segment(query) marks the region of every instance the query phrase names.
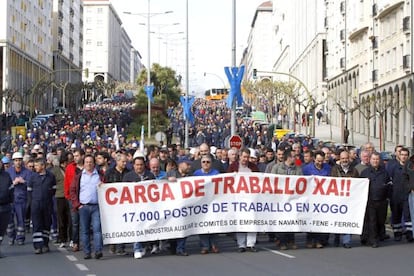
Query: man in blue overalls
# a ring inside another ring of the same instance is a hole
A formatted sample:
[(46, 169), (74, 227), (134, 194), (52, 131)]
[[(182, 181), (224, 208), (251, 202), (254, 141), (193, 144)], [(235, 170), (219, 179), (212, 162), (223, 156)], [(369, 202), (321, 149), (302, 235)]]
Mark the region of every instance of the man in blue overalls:
[[(26, 168), (23, 164), (23, 156), (21, 152), (16, 152), (12, 155), (13, 165), (7, 171), (11, 177), (14, 188), (14, 206), (10, 220), (8, 225), (7, 232), (9, 239), (9, 245), (13, 245), (16, 240), (18, 245), (23, 245), (25, 240), (25, 219), (27, 199), (27, 184), (31, 178), (32, 172)], [(15, 217), (17, 224), (17, 232), (15, 225)]]

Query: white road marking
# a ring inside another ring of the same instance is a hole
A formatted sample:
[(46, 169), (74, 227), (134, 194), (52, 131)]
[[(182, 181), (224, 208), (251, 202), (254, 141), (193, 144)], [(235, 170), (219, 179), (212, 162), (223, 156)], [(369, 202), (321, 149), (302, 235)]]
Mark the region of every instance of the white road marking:
[(289, 258), (294, 259), (292, 258), (296, 258), (295, 256), (280, 252), (280, 251), (270, 249), (263, 247), (263, 249), (272, 253), (283, 256)]
[(68, 255), (66, 256), (70, 261), (74, 262), (77, 261), (77, 260), (76, 256), (72, 255)]
[(77, 268), (82, 271), (88, 271), (89, 269), (83, 264), (76, 264)]

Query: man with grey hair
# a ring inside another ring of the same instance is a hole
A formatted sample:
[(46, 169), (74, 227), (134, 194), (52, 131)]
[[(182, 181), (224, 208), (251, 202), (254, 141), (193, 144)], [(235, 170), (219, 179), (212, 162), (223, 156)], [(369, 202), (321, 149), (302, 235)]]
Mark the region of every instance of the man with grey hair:
[[(104, 179), (104, 183), (109, 183), (122, 182), (124, 175), (130, 171), (126, 168), (127, 161), (127, 157), (126, 154), (122, 153), (117, 153), (115, 156), (115, 162), (116, 162), (115, 166), (110, 168), (105, 172)], [(109, 252), (112, 254), (122, 255), (126, 255), (125, 248), (125, 244), (121, 244), (115, 245), (116, 244), (112, 244), (110, 245), (109, 246)]]
[[(211, 158), (213, 163), (212, 162), (212, 167), (218, 171), (222, 173), (223, 172), (225, 172), (221, 163), (216, 159), (214, 157), (211, 153), (210, 151), (210, 147), (206, 143), (202, 143), (199, 148), (200, 150), (200, 156), (206, 155), (210, 155)], [(201, 159), (196, 159), (192, 164), (192, 172), (193, 172), (201, 168)]]

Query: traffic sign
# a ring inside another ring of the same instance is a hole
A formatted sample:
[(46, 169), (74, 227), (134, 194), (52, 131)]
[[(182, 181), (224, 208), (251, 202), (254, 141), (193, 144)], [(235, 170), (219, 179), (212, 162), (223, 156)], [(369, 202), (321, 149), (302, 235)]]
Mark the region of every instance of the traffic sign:
[(230, 148), (234, 148), (241, 149), (242, 147), (242, 139), (241, 137), (237, 135), (234, 135), (230, 137), (229, 142)]

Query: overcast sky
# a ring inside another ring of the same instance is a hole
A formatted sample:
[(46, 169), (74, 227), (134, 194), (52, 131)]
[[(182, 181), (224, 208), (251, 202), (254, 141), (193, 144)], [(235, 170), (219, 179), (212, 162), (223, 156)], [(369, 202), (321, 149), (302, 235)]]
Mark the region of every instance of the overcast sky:
[[(223, 86), (223, 80), (228, 86), (223, 67), (232, 65), (232, 54), (231, 50), (232, 36), (232, 28), (233, 0), (188, 0), (189, 18), (189, 70), (190, 90), (202, 95), (206, 89)], [(186, 0), (150, 0), (151, 15), (150, 20), (151, 38), (151, 64), (155, 62), (171, 67), (185, 78), (185, 46), (186, 16)], [(148, 0), (110, 0), (122, 21), (124, 26), (132, 41), (133, 46), (141, 53), (143, 63), (147, 66), (147, 23)], [(236, 7), (236, 38), (237, 42), (236, 49), (236, 66), (240, 61), (243, 49), (247, 46), (247, 41), (253, 17), (257, 7), (265, 1), (261, 0), (237, 0)], [(138, 15), (124, 15), (125, 10)], [(162, 13), (167, 11), (174, 11), (168, 14), (151, 14), (154, 13)]]

